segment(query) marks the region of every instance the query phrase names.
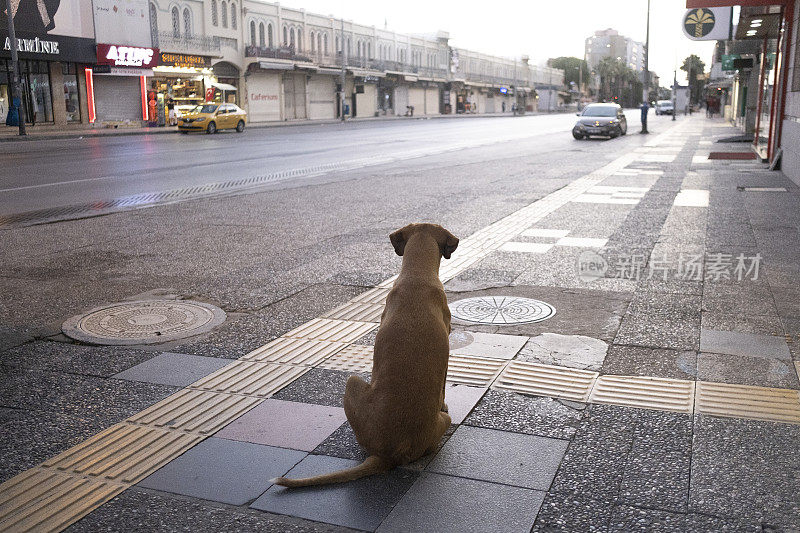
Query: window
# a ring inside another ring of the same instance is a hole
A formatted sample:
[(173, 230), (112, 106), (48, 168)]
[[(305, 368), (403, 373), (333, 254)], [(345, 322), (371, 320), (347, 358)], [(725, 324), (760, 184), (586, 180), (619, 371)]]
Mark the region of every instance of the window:
[(321, 52), (322, 50), (322, 35), (323, 34), (319, 33), (317, 35), (317, 50)]
[(266, 46), (265, 41), (265, 30), (264, 23), (262, 22), (260, 23), (259, 24), (259, 46), (262, 47), (262, 48)]
[(370, 59), (372, 58), (371, 42), (370, 44), (368, 41), (367, 46), (367, 58)]
[(227, 2), (223, 1), (222, 0), (221, 7), (221, 12), (222, 26), (227, 29), (228, 25), (227, 6)]
[(302, 31), (301, 29), (297, 29), (297, 50), (302, 52), (303, 48), (303, 36)]
[(310, 33), (310, 46), (311, 52), (315, 52), (316, 50), (315, 35), (313, 31), (311, 32)]
[(211, 0), (211, 19), (213, 27), (218, 25), (218, 19), (217, 0)]
[(267, 27), (268, 46), (273, 49), (274, 45), (273, 32), (273, 28), (271, 24), (268, 24)]
[(289, 43), (292, 48), (296, 47), (295, 46), (295, 32), (294, 28), (291, 28), (289, 33), (290, 37)]
[(65, 105), (67, 122), (80, 122), (81, 118), (79, 101), (77, 76), (74, 63), (62, 63), (63, 79)]
[(157, 15), (157, 9), (154, 3), (150, 3), (149, 5), (150, 27), (152, 43), (153, 48), (159, 46), (158, 38)]
[(250, 24), (250, 40), (251, 46), (256, 46), (256, 28), (255, 21), (251, 21)]
[(190, 37), (192, 32), (191, 31), (191, 13), (189, 8), (184, 8), (183, 12), (184, 32), (185, 37)]
[(288, 30), (286, 26), (284, 24), (283, 29), (283, 46), (287, 46), (289, 41), (288, 40)]
[(335, 43), (336, 46), (335, 47), (337, 52), (339, 52), (343, 49), (342, 48), (340, 45), (340, 40), (339, 36), (336, 36)]
[(326, 32), (323, 36), (323, 50), (325, 54), (328, 54), (328, 35)]
[(180, 17), (179, 12), (177, 7), (173, 7), (171, 11), (172, 24), (173, 36), (177, 38), (180, 37)]
[(237, 18), (236, 3), (232, 1), (231, 6), (231, 14), (230, 12), (231, 28), (233, 29), (237, 29)]

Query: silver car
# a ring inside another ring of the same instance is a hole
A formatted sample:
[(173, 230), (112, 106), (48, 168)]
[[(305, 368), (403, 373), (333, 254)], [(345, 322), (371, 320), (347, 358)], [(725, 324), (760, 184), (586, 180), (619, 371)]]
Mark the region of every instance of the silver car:
[(605, 136), (613, 138), (627, 134), (627, 120), (620, 105), (612, 103), (594, 103), (586, 106), (581, 113), (577, 114), (580, 118), (573, 128), (572, 134), (575, 139), (579, 140), (593, 136)]

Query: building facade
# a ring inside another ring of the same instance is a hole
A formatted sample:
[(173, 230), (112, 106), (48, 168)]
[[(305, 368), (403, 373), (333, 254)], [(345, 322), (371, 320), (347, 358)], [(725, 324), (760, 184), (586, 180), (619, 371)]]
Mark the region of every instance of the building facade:
[(589, 37), (585, 40), (585, 59), (590, 70), (595, 73), (592, 77), (591, 85), (596, 89), (599, 85), (599, 77), (596, 73), (598, 65), (603, 58), (608, 57), (621, 61), (628, 67), (642, 76), (644, 72), (645, 44), (619, 34), (617, 30), (609, 29), (596, 31), (593, 36)]

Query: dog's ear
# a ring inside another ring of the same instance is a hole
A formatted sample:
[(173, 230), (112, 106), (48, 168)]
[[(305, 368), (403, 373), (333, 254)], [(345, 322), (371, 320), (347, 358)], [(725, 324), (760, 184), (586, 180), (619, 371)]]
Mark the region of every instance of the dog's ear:
[(451, 255), (456, 249), (459, 243), (459, 239), (454, 236), (448, 232), (444, 245), (442, 247), (442, 256), (446, 259), (450, 259)]
[(395, 251), (398, 256), (403, 256), (405, 244), (406, 244), (406, 238), (403, 233), (403, 229), (399, 229), (392, 233), (391, 233), (389, 237)]

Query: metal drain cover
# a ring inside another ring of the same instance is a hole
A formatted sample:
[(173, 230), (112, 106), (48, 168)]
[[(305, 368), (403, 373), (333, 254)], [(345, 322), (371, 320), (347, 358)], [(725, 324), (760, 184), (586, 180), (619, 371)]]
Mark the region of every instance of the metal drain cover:
[(452, 317), (462, 321), (480, 324), (509, 325), (538, 322), (552, 317), (556, 312), (555, 308), (544, 302), (532, 299), (506, 296), (490, 296), (486, 297), (466, 298), (449, 304)]
[(62, 329), (64, 334), (74, 339), (88, 343), (106, 345), (132, 345), (160, 343), (200, 334), (208, 331), (225, 321), (226, 315), (222, 309), (209, 304), (192, 301), (158, 300), (146, 300), (142, 301), (117, 303), (96, 308), (86, 314), (73, 317), (64, 322)]

